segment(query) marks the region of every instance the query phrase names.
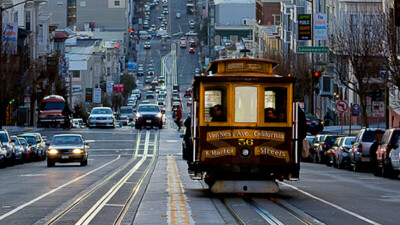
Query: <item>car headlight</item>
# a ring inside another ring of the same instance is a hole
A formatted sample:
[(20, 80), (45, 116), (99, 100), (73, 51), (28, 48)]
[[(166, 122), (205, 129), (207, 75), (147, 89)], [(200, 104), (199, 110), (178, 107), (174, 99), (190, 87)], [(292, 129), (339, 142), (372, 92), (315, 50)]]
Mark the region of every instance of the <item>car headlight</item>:
[(142, 116), (138, 113), (136, 113), (136, 118), (140, 118)]
[(48, 149), (48, 154), (58, 154), (58, 150), (54, 149), (50, 149), (49, 151)]
[(156, 116), (157, 118), (161, 118), (162, 117), (162, 113), (160, 111)]
[(73, 149), (72, 153), (75, 154), (79, 154), (84, 153), (84, 150), (80, 149)]

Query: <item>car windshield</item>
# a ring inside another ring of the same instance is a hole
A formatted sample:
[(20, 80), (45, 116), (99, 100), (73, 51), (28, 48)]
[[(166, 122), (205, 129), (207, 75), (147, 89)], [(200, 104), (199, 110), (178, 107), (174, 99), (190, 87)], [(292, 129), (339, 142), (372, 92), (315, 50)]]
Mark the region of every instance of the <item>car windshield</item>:
[(330, 143), (331, 144), (335, 142), (338, 137), (336, 136), (327, 136), (324, 141), (325, 145), (326, 143)]
[(43, 110), (60, 110), (64, 109), (65, 105), (65, 103), (63, 102), (43, 102), (41, 105), (40, 109)]
[(352, 143), (351, 142), (355, 140), (355, 137), (350, 137), (352, 138), (346, 138), (345, 141), (344, 145), (352, 145)]
[(112, 113), (111, 109), (93, 109), (91, 113), (92, 114), (112, 114)]
[(8, 142), (7, 136), (6, 133), (0, 133), (0, 136), (1, 142)]
[(18, 138), (21, 144), (21, 145), (26, 146), (27, 144), (28, 143), (24, 140), (26, 139), (20, 138)]
[(375, 138), (375, 135), (378, 134), (382, 134), (385, 132), (382, 130), (377, 130), (373, 131), (373, 130), (368, 131), (369, 130), (365, 131), (364, 136), (363, 134), (362, 142), (374, 142)]
[(83, 141), (81, 137), (79, 136), (67, 136), (63, 135), (61, 136), (55, 136), (52, 141), (51, 144), (52, 145), (82, 145), (83, 143)]
[(121, 114), (125, 114), (132, 113), (132, 109), (130, 108), (121, 108), (120, 112)]
[(15, 137), (11, 137), (11, 140), (14, 140), (16, 142), (14, 144), (17, 146), (21, 145), (20, 144), (17, 138)]
[(157, 112), (159, 111), (159, 107), (154, 105), (141, 105), (140, 107), (139, 105), (138, 111), (141, 112)]
[(313, 115), (309, 113), (307, 113), (306, 116), (307, 119), (315, 119), (313, 120), (317, 119), (319, 118), (317, 118)]
[(25, 136), (24, 139), (30, 144), (35, 145), (36, 143), (36, 138), (32, 136)]

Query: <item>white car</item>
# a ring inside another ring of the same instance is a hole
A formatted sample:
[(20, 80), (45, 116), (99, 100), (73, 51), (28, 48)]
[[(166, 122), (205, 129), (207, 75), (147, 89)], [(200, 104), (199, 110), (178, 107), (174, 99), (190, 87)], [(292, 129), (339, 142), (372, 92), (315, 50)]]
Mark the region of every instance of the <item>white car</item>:
[(94, 108), (93, 108), (90, 114), (88, 121), (88, 126), (89, 128), (96, 127), (108, 127), (115, 128), (116, 124), (116, 122), (112, 109), (109, 107), (96, 107)]
[(186, 33), (186, 36), (196, 36), (199, 34), (194, 31), (188, 31), (190, 32)]

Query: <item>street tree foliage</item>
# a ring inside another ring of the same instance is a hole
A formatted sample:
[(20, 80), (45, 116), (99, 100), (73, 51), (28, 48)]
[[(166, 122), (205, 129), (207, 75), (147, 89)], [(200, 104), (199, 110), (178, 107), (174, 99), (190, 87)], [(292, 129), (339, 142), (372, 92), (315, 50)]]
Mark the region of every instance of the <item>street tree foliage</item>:
[(10, 54), (0, 43), (0, 82), (1, 86), (0, 91), (0, 127), (5, 124), (6, 118), (6, 111), (10, 101), (14, 99), (14, 106), (18, 105), (23, 103), (24, 99), (24, 91), (27, 86), (25, 81), (27, 77), (25, 72), (26, 68), (29, 63), (29, 59), (27, 51), (23, 51), (21, 49), (15, 54)]
[(360, 102), (362, 118), (362, 125), (368, 128), (367, 107), (367, 97), (370, 91), (382, 82), (379, 78), (382, 67), (383, 59), (383, 46), (381, 42), (383, 28), (382, 23), (382, 15), (377, 7), (374, 11), (370, 8), (362, 10), (360, 8), (360, 13), (349, 15), (343, 15), (341, 20), (336, 25), (329, 41), (330, 45), (330, 49), (335, 57), (335, 65), (334, 70), (342, 84), (358, 95)]
[(136, 84), (134, 76), (127, 74), (123, 74), (120, 78), (120, 83), (124, 84), (124, 91), (123, 95), (126, 100), (130, 94), (131, 93), (133, 89), (135, 89), (137, 85)]
[[(35, 113), (35, 107), (34, 103), (36, 100), (39, 107), (43, 99), (43, 98), (51, 94), (55, 94), (60, 95), (66, 98), (67, 91), (61, 80), (61, 77), (58, 73), (58, 66), (60, 54), (56, 53), (57, 54), (50, 54), (40, 57), (32, 62), (29, 66), (27, 79), (26, 82), (28, 85), (28, 93), (30, 97), (31, 101), (30, 110)], [(33, 119), (35, 114), (31, 112), (31, 122)]]
[(385, 48), (383, 48), (384, 62), (384, 66), (382, 69), (388, 72), (388, 76), (385, 80), (387, 86), (389, 87), (390, 93), (392, 95), (391, 102), (391, 106), (396, 109), (400, 109), (400, 99), (397, 98), (396, 91), (400, 91), (400, 61), (399, 57), (400, 49), (400, 35), (397, 27), (395, 27), (393, 15), (393, 11), (390, 9), (388, 13), (384, 13), (382, 17), (383, 19), (383, 34), (381, 39)]
[[(278, 57), (271, 56), (267, 58), (278, 61), (279, 65), (274, 69), (274, 73), (283, 76), (291, 76), (296, 78), (296, 82), (294, 88), (294, 100), (302, 102), (306, 102), (308, 100), (309, 103), (311, 103), (312, 93), (313, 89), (312, 84), (312, 77), (310, 72), (312, 67), (311, 63), (304, 58), (302, 59), (294, 59), (295, 55), (293, 54), (291, 55), (286, 55)], [(309, 110), (311, 107), (309, 105)]]

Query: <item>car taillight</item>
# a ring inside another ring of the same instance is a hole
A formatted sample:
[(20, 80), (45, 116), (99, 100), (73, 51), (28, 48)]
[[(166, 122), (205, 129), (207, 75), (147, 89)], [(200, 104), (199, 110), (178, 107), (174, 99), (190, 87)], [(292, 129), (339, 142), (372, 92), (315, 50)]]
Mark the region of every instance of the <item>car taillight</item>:
[(359, 144), (358, 146), (358, 150), (357, 151), (361, 153), (362, 153), (362, 144)]
[(326, 149), (326, 144), (322, 144), (322, 148), (325, 149)]
[(306, 125), (311, 125), (311, 121), (309, 120), (308, 119), (306, 123), (308, 124)]

